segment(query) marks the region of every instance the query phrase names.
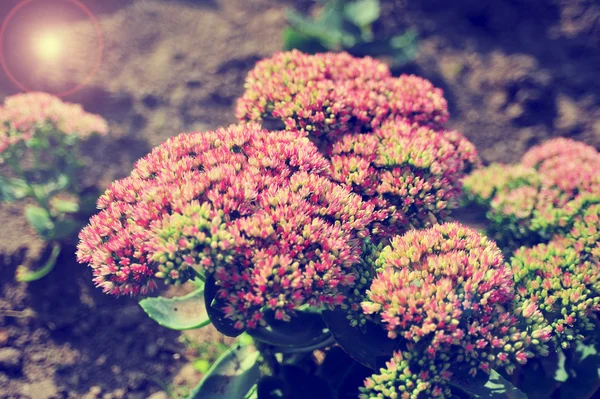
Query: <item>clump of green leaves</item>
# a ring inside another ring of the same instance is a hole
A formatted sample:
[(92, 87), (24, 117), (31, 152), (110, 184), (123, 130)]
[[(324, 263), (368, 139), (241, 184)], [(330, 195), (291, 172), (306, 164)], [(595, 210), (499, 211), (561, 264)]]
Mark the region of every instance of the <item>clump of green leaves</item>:
[(393, 64), (404, 64), (414, 59), (418, 53), (417, 38), (417, 32), (412, 29), (402, 34), (386, 37), (378, 37), (374, 34), (373, 25), (381, 17), (381, 7), (380, 0), (325, 0), (313, 18), (290, 9), (286, 11), (289, 25), (284, 32), (284, 46), (286, 50), (298, 49), (304, 52), (313, 53), (329, 51), (344, 51), (357, 56), (391, 56)]
[(79, 144), (82, 139), (94, 134), (107, 134), (107, 123), (99, 116), (87, 113), (78, 105), (66, 103), (55, 97), (45, 93), (27, 93), (8, 97), (0, 108), (0, 164), (6, 165), (1, 169), (0, 180), (0, 201), (5, 202), (23, 201), (27, 203), (24, 212), (24, 216), (40, 238), (51, 245), (51, 254), (44, 266), (35, 271), (30, 271), (24, 266), (20, 266), (17, 271), (17, 280), (27, 282), (37, 280), (48, 274), (55, 265), (63, 241), (73, 236), (80, 226), (76, 219), (77, 213), (84, 213), (94, 206), (94, 198), (83, 196), (77, 180), (77, 170), (83, 166), (79, 154)]

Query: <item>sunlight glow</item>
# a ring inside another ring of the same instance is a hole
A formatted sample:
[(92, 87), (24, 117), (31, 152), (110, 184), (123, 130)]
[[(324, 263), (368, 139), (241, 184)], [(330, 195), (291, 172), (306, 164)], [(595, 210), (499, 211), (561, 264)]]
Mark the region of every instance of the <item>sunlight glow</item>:
[(62, 44), (59, 36), (55, 34), (51, 33), (44, 32), (39, 34), (34, 37), (34, 48), (37, 55), (41, 58), (45, 60), (52, 61), (56, 60), (60, 56), (62, 49)]

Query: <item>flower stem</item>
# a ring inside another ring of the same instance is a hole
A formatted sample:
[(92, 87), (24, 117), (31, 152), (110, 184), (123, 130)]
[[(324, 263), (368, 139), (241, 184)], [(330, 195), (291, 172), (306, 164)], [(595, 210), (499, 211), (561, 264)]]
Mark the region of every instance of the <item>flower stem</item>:
[(38, 280), (44, 277), (55, 267), (58, 256), (60, 253), (61, 247), (59, 243), (54, 243), (52, 249), (50, 256), (46, 263), (41, 269), (34, 271), (29, 271), (28, 268), (22, 265), (17, 268), (16, 279), (20, 282), (30, 282)]

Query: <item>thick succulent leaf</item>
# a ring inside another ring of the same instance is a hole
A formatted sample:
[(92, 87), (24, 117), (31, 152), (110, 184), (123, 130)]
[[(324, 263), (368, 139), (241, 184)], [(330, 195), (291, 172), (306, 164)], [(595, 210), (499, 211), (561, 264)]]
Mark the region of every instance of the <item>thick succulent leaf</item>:
[(219, 288), (216, 284), (214, 277), (210, 276), (206, 281), (204, 289), (204, 298), (207, 312), (211, 322), (219, 332), (230, 337), (237, 337), (245, 331), (243, 330), (235, 328), (235, 324), (231, 319), (226, 317), (225, 313), (222, 311), (223, 305), (221, 301), (217, 296)]
[(553, 393), (557, 390), (561, 383), (555, 379), (560, 373), (560, 359), (556, 352), (551, 352), (549, 356), (530, 359), (526, 365), (520, 367), (514, 372), (519, 381), (514, 383), (527, 395), (528, 399), (547, 399), (552, 397)]
[(323, 46), (330, 50), (340, 49), (342, 43), (352, 39), (347, 37), (349, 35), (331, 23), (323, 22), (332, 19), (331, 16), (327, 16), (327, 18), (316, 21), (292, 10), (287, 10), (286, 15), (289, 24), (297, 31), (302, 34), (312, 38), (318, 39)]
[(480, 371), (475, 377), (470, 376), (467, 372), (462, 370), (453, 374), (450, 384), (461, 391), (468, 394), (471, 398), (492, 399), (528, 399), (527, 395), (514, 386), (493, 369), (489, 375)]
[(347, 316), (347, 312), (339, 308), (332, 311), (323, 311), (323, 317), (336, 341), (348, 355), (360, 363), (372, 369), (377, 370), (382, 367), (385, 367), (385, 363), (392, 357), (394, 351), (398, 346), (397, 341), (389, 339), (384, 329), (380, 326), (372, 322), (368, 322), (363, 330), (351, 326)]
[(260, 376), (259, 365), (258, 359), (260, 354), (254, 346), (250, 345), (243, 345), (238, 342), (236, 342), (220, 357), (206, 374), (200, 383), (191, 393), (187, 399), (223, 399), (244, 398), (251, 390), (258, 381)]
[(379, 0), (356, 0), (346, 4), (344, 8), (344, 14), (347, 20), (348, 20), (357, 26), (364, 27), (368, 26), (375, 22), (380, 16), (381, 9)]
[(28, 205), (25, 210), (25, 216), (27, 220), (40, 236), (44, 238), (48, 236), (50, 232), (54, 227), (50, 214), (44, 209), (38, 206)]
[(249, 334), (258, 341), (281, 348), (291, 347), (295, 348), (310, 347), (326, 341), (331, 335), (328, 328), (320, 314), (317, 313), (299, 312), (288, 322), (274, 319), (272, 312), (265, 315), (266, 326), (261, 326), (250, 331)]
[(186, 330), (200, 328), (205, 326), (210, 323), (204, 302), (204, 288), (199, 288), (191, 293), (182, 297), (168, 298), (158, 297), (142, 299), (139, 303), (148, 316), (162, 326), (175, 330)]
[(57, 210), (62, 213), (75, 213), (79, 211), (79, 206), (78, 202), (66, 200), (55, 197), (54, 196), (51, 200), (51, 202), (52, 206)]
[(0, 200), (7, 202), (11, 202), (20, 199), (24, 198), (31, 193), (31, 189), (24, 180), (15, 178), (11, 179), (0, 176)]
[(259, 387), (255, 384), (248, 392), (244, 397), (244, 399), (258, 399), (258, 393), (257, 388)]
[(600, 395), (600, 355), (597, 349), (594, 345), (586, 345), (578, 343), (574, 351), (572, 360), (570, 366), (567, 370), (569, 377), (560, 388), (560, 399), (569, 399), (580, 398), (585, 399), (599, 397), (595, 395)]

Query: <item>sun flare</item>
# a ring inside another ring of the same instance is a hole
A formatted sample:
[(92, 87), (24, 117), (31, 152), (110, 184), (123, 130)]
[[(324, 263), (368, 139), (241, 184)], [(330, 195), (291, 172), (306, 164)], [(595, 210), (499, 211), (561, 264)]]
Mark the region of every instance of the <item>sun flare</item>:
[(62, 43), (60, 37), (56, 34), (44, 32), (36, 35), (33, 39), (34, 50), (39, 57), (45, 60), (49, 61), (53, 61), (57, 59), (60, 55), (62, 51)]

